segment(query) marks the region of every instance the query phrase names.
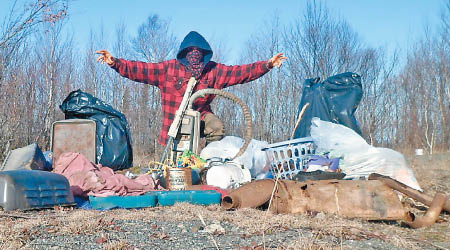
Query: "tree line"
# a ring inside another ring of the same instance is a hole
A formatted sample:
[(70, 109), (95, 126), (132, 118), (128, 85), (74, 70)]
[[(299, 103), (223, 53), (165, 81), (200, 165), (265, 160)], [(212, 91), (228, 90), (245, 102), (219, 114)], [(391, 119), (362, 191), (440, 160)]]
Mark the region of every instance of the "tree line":
[[(269, 58), (277, 52), (283, 51), (289, 58), (282, 68), (274, 70), (252, 83), (228, 88), (245, 101), (253, 114), (254, 138), (272, 143), (287, 140), (293, 129), (302, 92), (302, 82), (308, 78), (319, 77), (323, 80), (333, 75), (349, 71), (361, 74), (364, 95), (356, 114), (366, 140), (373, 145), (393, 148), (405, 152), (410, 152), (416, 148), (423, 148), (430, 153), (450, 150), (450, 130), (448, 124), (450, 120), (450, 1), (443, 2), (439, 25), (429, 30), (410, 47), (388, 53), (386, 48), (368, 46), (343, 18), (334, 16), (323, 2), (309, 1), (306, 10), (288, 24), (282, 24), (276, 14), (266, 23), (262, 22), (260, 29), (251, 32), (240, 59), (232, 64), (248, 63)], [(125, 79), (109, 68), (96, 62), (95, 50), (108, 48), (114, 56), (129, 59), (156, 62), (174, 58), (181, 39), (173, 34), (168, 18), (152, 14), (139, 27), (135, 36), (131, 35), (123, 23), (117, 23), (114, 34), (106, 34), (102, 28), (92, 28), (84, 49), (78, 48), (67, 30), (67, 13), (71, 12), (66, 0), (28, 0), (25, 7), (14, 4), (8, 16), (4, 18), (0, 32), (0, 106), (0, 161), (9, 150), (36, 142), (46, 151), (50, 148), (51, 125), (55, 121), (64, 119), (64, 115), (59, 109), (59, 105), (72, 90), (81, 89), (105, 101), (126, 115), (132, 132), (134, 150), (137, 155), (158, 155), (162, 149), (157, 142), (162, 120), (161, 101), (159, 89)], [(238, 107), (226, 100), (217, 98), (212, 107), (225, 124), (228, 134), (240, 136), (243, 132), (243, 119)], [(213, 48), (215, 62), (227, 62), (229, 50), (223, 41), (206, 37)]]

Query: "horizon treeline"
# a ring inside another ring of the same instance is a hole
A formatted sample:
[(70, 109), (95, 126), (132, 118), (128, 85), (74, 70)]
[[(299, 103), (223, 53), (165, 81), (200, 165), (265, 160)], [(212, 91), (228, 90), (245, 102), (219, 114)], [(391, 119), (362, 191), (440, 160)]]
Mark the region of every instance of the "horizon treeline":
[[(408, 47), (390, 51), (385, 48), (368, 46), (344, 19), (336, 16), (321, 2), (309, 1), (306, 9), (288, 24), (281, 24), (276, 15), (265, 21), (261, 20), (262, 28), (249, 32), (249, 37), (240, 59), (234, 65), (268, 59), (278, 52), (284, 52), (288, 59), (281, 69), (275, 69), (256, 81), (226, 89), (238, 95), (249, 107), (253, 115), (254, 139), (267, 141), (271, 143), (288, 140), (293, 129), (302, 92), (302, 84), (306, 78), (320, 77), (322, 81), (336, 74), (350, 71), (361, 75), (364, 94), (356, 113), (365, 138), (371, 145), (392, 148), (407, 154), (417, 148), (423, 148), (429, 153), (449, 150), (450, 94), (450, 1), (443, 1), (439, 25), (423, 31), (423, 35)], [(9, 150), (37, 142), (43, 150), (50, 150), (51, 124), (65, 117), (58, 107), (70, 92), (79, 89), (88, 92), (108, 103), (126, 116), (131, 129), (135, 156), (158, 155), (162, 148), (157, 142), (162, 120), (160, 89), (140, 83), (136, 83), (124, 78), (108, 67), (96, 62), (95, 50), (108, 49), (115, 57), (152, 62), (158, 62), (174, 58), (182, 38), (173, 34), (169, 17), (150, 14), (147, 20), (143, 20), (137, 31), (130, 32), (123, 23), (114, 24), (115, 32), (107, 35), (102, 28), (91, 28), (90, 36), (81, 49), (74, 41), (73, 36), (68, 30), (67, 17), (71, 10), (66, 0), (28, 0), (26, 8), (18, 5), (2, 20), (0, 34), (0, 144), (0, 162)], [(243, 136), (243, 118), (239, 107), (227, 100), (217, 98), (213, 103), (214, 112), (225, 122), (227, 135)], [(224, 41), (206, 37), (214, 51), (213, 61), (227, 62), (229, 49)]]

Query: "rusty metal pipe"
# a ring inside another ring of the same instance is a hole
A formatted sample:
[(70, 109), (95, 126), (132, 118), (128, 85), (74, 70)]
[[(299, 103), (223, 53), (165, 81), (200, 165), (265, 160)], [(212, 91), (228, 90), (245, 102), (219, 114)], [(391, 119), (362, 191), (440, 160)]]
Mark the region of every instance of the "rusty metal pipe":
[(407, 217), (406, 222), (410, 227), (415, 229), (430, 226), (435, 223), (439, 216), (447, 199), (446, 195), (442, 193), (436, 193), (436, 194), (429, 208), (424, 216), (418, 217), (416, 216), (412, 213), (408, 213)]
[(270, 199), (275, 182), (272, 180), (258, 180), (244, 185), (223, 198), (222, 203), (222, 207), (227, 210), (234, 208), (255, 208), (260, 206), (267, 202)]
[[(375, 174), (370, 175), (368, 179), (371, 180), (377, 180), (381, 181), (391, 188), (404, 194), (430, 207), (434, 199), (430, 196), (424, 193), (417, 190), (411, 188), (406, 185), (395, 180), (387, 176), (382, 175), (373, 173)], [(443, 209), (444, 210), (448, 212), (450, 212), (450, 200), (447, 199), (444, 204)]]

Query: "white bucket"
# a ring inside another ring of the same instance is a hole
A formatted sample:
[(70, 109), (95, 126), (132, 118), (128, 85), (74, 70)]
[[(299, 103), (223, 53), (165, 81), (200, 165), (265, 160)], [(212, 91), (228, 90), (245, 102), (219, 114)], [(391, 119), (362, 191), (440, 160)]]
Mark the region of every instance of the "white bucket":
[(420, 156), (424, 154), (424, 153), (423, 149), (415, 149), (415, 155)]
[(242, 184), (251, 181), (251, 176), (250, 171), (246, 168), (240, 166), (236, 163), (228, 162), (219, 165), (215, 165), (210, 168), (207, 172), (206, 177), (206, 181), (208, 185), (219, 187), (222, 189), (238, 188)]

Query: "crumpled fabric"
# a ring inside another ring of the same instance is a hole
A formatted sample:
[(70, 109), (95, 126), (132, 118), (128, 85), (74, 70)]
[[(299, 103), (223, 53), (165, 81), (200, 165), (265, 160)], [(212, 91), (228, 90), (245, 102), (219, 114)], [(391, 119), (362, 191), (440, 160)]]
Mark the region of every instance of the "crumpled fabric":
[(187, 52), (186, 58), (189, 64), (188, 63), (187, 69), (192, 75), (195, 79), (199, 79), (200, 76), (202, 71), (202, 63), (201, 61), (203, 56), (201, 51), (196, 47), (192, 47), (188, 53)]
[(141, 195), (149, 191), (159, 190), (163, 190), (159, 183), (150, 176), (148, 175), (141, 175), (134, 179), (130, 179), (122, 174), (116, 174), (111, 168), (103, 166), (100, 164), (96, 165), (88, 160), (85, 156), (79, 153), (64, 153), (56, 160), (53, 171), (66, 177), (69, 181), (74, 196), (93, 196), (104, 197), (116, 195), (123, 196), (130, 196)]
[(311, 165), (317, 165), (324, 166), (328, 166), (329, 169), (333, 171), (337, 171), (339, 168), (339, 158), (331, 158), (331, 159), (318, 155), (312, 155), (309, 160), (307, 164), (308, 168)]

